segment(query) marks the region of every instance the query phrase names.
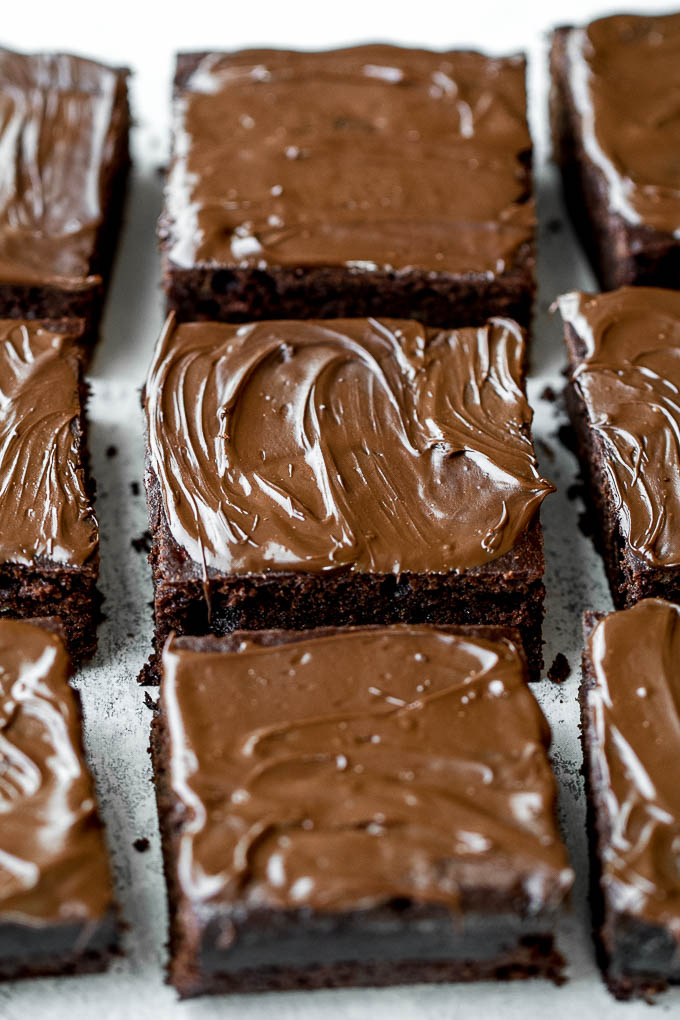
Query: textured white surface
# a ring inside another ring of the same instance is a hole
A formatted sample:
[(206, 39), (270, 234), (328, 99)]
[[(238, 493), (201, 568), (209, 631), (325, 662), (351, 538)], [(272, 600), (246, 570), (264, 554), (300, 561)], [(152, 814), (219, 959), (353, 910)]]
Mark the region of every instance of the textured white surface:
[[(127, 221), (100, 344), (92, 366), (91, 444), (102, 538), (102, 589), (106, 599), (96, 660), (75, 679), (84, 699), (87, 744), (113, 854), (117, 885), (127, 925), (126, 954), (107, 975), (0, 985), (0, 1020), (130, 1020), (235, 1017), (260, 1020), (274, 1012), (283, 1020), (357, 1020), (361, 1018), (407, 1020), (478, 1020), (482, 1018), (626, 1018), (649, 1017), (647, 1005), (618, 1005), (607, 995), (594, 967), (585, 900), (584, 824), (576, 704), (580, 650), (580, 614), (586, 607), (611, 608), (601, 563), (576, 523), (583, 505), (567, 498), (567, 488), (576, 481), (576, 462), (555, 437), (562, 418), (555, 405), (540, 398), (546, 383), (561, 389), (563, 360), (559, 326), (546, 311), (557, 293), (594, 284), (564, 219), (552, 169), (547, 166), (546, 33), (553, 24), (584, 21), (598, 13), (584, 1), (509, 4), (503, 0), (465, 4), (421, 3), (417, 5), (347, 0), (337, 6), (314, 2), (219, 3), (199, 0), (155, 4), (125, 0), (105, 4), (42, 0), (5, 11), (0, 32), (5, 44), (21, 49), (66, 48), (133, 67), (133, 98), (137, 123), (133, 143), (136, 164), (127, 209)], [(154, 228), (161, 201), (160, 168), (166, 158), (169, 84), (174, 50), (269, 45), (327, 46), (368, 39), (445, 47), (471, 46), (501, 53), (526, 48), (531, 55), (532, 125), (535, 134), (540, 217), (538, 298), (530, 398), (536, 410), (535, 430), (542, 469), (560, 490), (543, 504), (547, 559), (546, 666), (559, 650), (566, 654), (574, 672), (561, 687), (544, 680), (533, 688), (548, 714), (554, 737), (553, 757), (561, 785), (561, 816), (577, 873), (573, 915), (561, 935), (561, 946), (569, 960), (569, 982), (560, 989), (542, 981), (509, 985), (441, 986), (206, 999), (181, 1004), (163, 982), (165, 911), (158, 836), (147, 749), (151, 714), (135, 679), (149, 651), (151, 582), (145, 556), (130, 545), (147, 527), (141, 486), (143, 450), (139, 392), (162, 319)], [(679, 1009), (680, 992), (663, 996), (654, 1016)], [(141, 854), (131, 846), (137, 837), (150, 838), (151, 850)], [(642, 1), (621, 8), (657, 10), (657, 5)]]

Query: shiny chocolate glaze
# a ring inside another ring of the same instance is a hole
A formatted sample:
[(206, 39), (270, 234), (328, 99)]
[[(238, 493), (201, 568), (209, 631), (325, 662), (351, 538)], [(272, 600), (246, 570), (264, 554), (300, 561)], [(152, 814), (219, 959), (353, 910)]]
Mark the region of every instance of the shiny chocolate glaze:
[(680, 13), (656, 16), (617, 15), (596, 20), (583, 29), (571, 29), (567, 40), (568, 72), (572, 92), (581, 120), (582, 136), (586, 153), (602, 172), (607, 183), (610, 208), (632, 224), (640, 224), (680, 237), (680, 169), (677, 156), (680, 146)]
[(83, 565), (98, 549), (98, 528), (83, 476), (80, 428), (81, 403), (79, 362), (72, 335), (55, 332), (34, 321), (0, 320), (0, 561), (28, 564), (44, 561), (73, 567)]
[[(285, 637), (273, 647), (244, 636), (236, 651), (193, 650), (172, 637), (164, 648), (161, 706), (167, 734), (169, 783), (181, 807), (176, 867), (180, 889), (195, 904), (244, 904), (251, 908), (338, 911), (364, 910), (402, 899), (458, 911), (476, 903), (479, 910), (504, 911), (509, 903), (526, 918), (560, 905), (572, 880), (555, 819), (556, 784), (546, 757), (549, 729), (527, 684), (524, 662), (513, 643), (420, 626), (346, 629), (327, 635)], [(476, 898), (485, 889), (492, 895), (483, 908)]]
[(241, 573), (283, 570), (323, 571), (341, 567), (386, 573), (462, 570), (488, 562), (510, 550), (535, 517), (551, 486), (539, 475), (529, 430), (532, 415), (520, 384), (524, 345), (520, 327), (508, 320), (494, 320), (485, 327), (446, 331), (429, 330), (411, 321), (369, 319), (263, 323), (240, 326), (210, 323), (176, 325), (171, 317), (158, 344), (147, 381), (145, 395), (151, 468), (159, 482), (163, 507), (172, 538), (204, 572)]
[(607, 791), (601, 799), (600, 839), (601, 883), (609, 906), (620, 913), (669, 929), (680, 942), (680, 871), (678, 866), (680, 839), (680, 607), (658, 599), (647, 599), (632, 607), (604, 617), (591, 632), (587, 650), (595, 682), (585, 695), (585, 709), (590, 720), (589, 752), (592, 766)]
[[(94, 788), (84, 760), (77, 702), (68, 685), (68, 660), (60, 638), (33, 624), (3, 619), (0, 623), (0, 925), (24, 924), (34, 926), (57, 923), (67, 925), (99, 920), (112, 908), (113, 896), (103, 836), (97, 818)], [(84, 950), (87, 937), (80, 935)]]
[(170, 264), (186, 269), (196, 265), (283, 266), (343, 266), (358, 270), (418, 268), (435, 272), (498, 274), (510, 267), (520, 247), (533, 241), (535, 218), (527, 165), (531, 144), (526, 117), (525, 63), (523, 57), (491, 58), (472, 52), (429, 52), (380, 44), (319, 53), (261, 50), (202, 55), (190, 76), (177, 87), (174, 115), (174, 156), (165, 191)]
[(62, 54), (27, 55), (0, 48), (0, 283), (48, 285), (70, 290), (81, 290), (99, 282), (99, 277), (91, 275), (91, 261), (102, 219), (102, 186), (114, 153), (119, 118), (126, 114), (115, 104), (123, 72), (78, 57)]
[(633, 552), (652, 566), (680, 566), (680, 293), (653, 288), (634, 287), (598, 295), (570, 293), (557, 301), (564, 321), (574, 330), (584, 346), (583, 360), (571, 367), (571, 378), (586, 407), (590, 426), (600, 439), (604, 452), (604, 468), (612, 488), (620, 527)]

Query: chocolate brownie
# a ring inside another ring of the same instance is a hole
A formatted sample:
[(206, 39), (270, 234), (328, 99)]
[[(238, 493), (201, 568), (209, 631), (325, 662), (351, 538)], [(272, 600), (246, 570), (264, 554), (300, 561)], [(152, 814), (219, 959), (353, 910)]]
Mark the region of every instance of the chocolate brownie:
[(680, 982), (680, 874), (678, 870), (678, 846), (680, 842), (680, 726), (678, 720), (678, 692), (680, 688), (680, 607), (656, 598), (604, 617), (589, 612), (585, 617), (586, 646), (583, 657), (583, 681), (580, 695), (591, 865), (591, 900), (599, 960), (609, 988), (616, 997), (646, 996), (670, 982)]
[(94, 341), (105, 287), (108, 282), (121, 215), (125, 182), (129, 165), (128, 144), (129, 114), (127, 94), (127, 71), (66, 54), (21, 54), (0, 48), (0, 317), (51, 319), (75, 317), (85, 320), (84, 341)]
[(565, 323), (569, 366), (566, 400), (576, 435), (578, 453), (597, 530), (596, 540), (604, 557), (614, 603), (618, 609), (652, 595), (680, 601), (680, 401), (680, 292), (638, 287), (597, 295), (570, 293), (557, 301)]
[(680, 144), (680, 108), (674, 99), (680, 86), (680, 13), (660, 16), (617, 15), (596, 20), (584, 28), (562, 27), (554, 33), (551, 56), (552, 83), (551, 110), (554, 156), (561, 169), (565, 198), (571, 215), (604, 290), (632, 284), (680, 288), (680, 174), (676, 157)]
[(531, 176), (531, 141), (527, 123), (524, 57), (492, 58), (473, 52), (435, 52), (382, 45), (371, 45), (318, 53), (260, 50), (226, 53), (185, 53), (178, 56), (174, 96), (174, 145), (160, 230), (168, 306), (180, 319), (243, 321), (264, 318), (319, 318), (372, 315), (413, 318), (432, 326), (482, 324), (491, 315), (508, 315), (529, 326), (534, 289), (535, 214)]
[(34, 321), (0, 320), (0, 616), (20, 617), (51, 616), (61, 619), (70, 653), (77, 662), (95, 653), (100, 599), (96, 588), (99, 566), (99, 537), (87, 467), (85, 405), (86, 393), (79, 350), (83, 324), (66, 320), (54, 323)]
[(538, 472), (530, 432), (531, 413), (520, 382), (524, 343), (521, 329), (509, 320), (493, 320), (484, 327), (439, 332), (408, 320), (326, 320), (270, 322), (242, 325), (211, 323), (177, 324), (171, 316), (159, 341), (144, 389), (149, 449), (145, 477), (150, 517), (157, 653), (170, 632), (223, 634), (235, 629), (304, 628), (332, 625), (407, 622), (503, 624), (520, 628), (533, 671), (540, 671), (544, 560), (538, 508), (552, 487)]
[(107, 855), (92, 780), (85, 763), (81, 732), (81, 715), (79, 697), (68, 685), (69, 663), (62, 640), (52, 630), (53, 621), (16, 621), (1, 619), (0, 624), (0, 848), (0, 979), (102, 970), (118, 945), (118, 922)]
[(526, 682), (526, 665), (515, 635), (495, 629), (396, 625), (388, 628), (345, 628), (325, 631), (237, 633), (228, 637), (170, 638), (163, 652), (160, 710), (154, 720), (152, 743), (170, 912), (170, 980), (184, 997), (207, 993), (438, 981), (560, 976), (562, 960), (553, 943), (554, 926), (573, 878), (555, 819), (556, 784), (546, 757), (550, 731)]

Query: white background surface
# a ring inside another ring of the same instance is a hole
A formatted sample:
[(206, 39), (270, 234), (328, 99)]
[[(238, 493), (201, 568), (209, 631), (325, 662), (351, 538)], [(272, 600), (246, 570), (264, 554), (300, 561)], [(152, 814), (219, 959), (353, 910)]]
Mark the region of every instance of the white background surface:
[[(87, 744), (113, 854), (118, 893), (127, 925), (124, 956), (107, 975), (0, 984), (0, 1020), (147, 1020), (211, 1020), (215, 1018), (329, 1020), (460, 1020), (593, 1017), (626, 1020), (652, 1016), (645, 1004), (619, 1005), (607, 994), (594, 966), (585, 899), (584, 827), (576, 705), (580, 650), (580, 614), (586, 607), (611, 608), (601, 563), (576, 524), (583, 505), (567, 498), (566, 489), (576, 481), (576, 462), (555, 437), (562, 418), (558, 408), (539, 397), (547, 382), (561, 389), (563, 360), (559, 326), (546, 311), (560, 291), (595, 286), (574, 239), (565, 225), (553, 171), (547, 164), (546, 66), (547, 32), (555, 24), (580, 22), (609, 11), (580, 0), (550, 3), (492, 0), (405, 3), (344, 0), (335, 3), (262, 0), (166, 0), (164, 4), (130, 0), (31, 2), (12, 0), (1, 5), (1, 43), (20, 49), (64, 49), (132, 67), (134, 167), (123, 237), (99, 347), (92, 365), (91, 444), (102, 538), (102, 589), (106, 599), (97, 656), (75, 679), (84, 699)], [(552, 724), (554, 761), (561, 785), (561, 817), (577, 874), (573, 915), (561, 933), (560, 944), (569, 961), (568, 983), (560, 989), (546, 982), (337, 991), (207, 999), (178, 1004), (174, 991), (163, 984), (165, 910), (158, 835), (147, 751), (150, 713), (135, 679), (150, 649), (152, 589), (145, 556), (130, 545), (147, 528), (142, 486), (143, 449), (139, 391), (163, 317), (154, 229), (161, 202), (161, 169), (166, 159), (172, 53), (179, 49), (236, 48), (248, 45), (320, 47), (377, 39), (443, 48), (473, 47), (499, 53), (523, 49), (530, 53), (531, 120), (535, 138), (539, 213), (539, 295), (536, 309), (533, 372), (529, 387), (542, 470), (560, 489), (543, 506), (547, 560), (546, 668), (559, 650), (566, 654), (574, 672), (561, 687), (545, 681), (533, 686)], [(653, 1017), (679, 1010), (680, 991), (662, 996)], [(131, 845), (137, 837), (149, 837), (152, 849), (141, 855)], [(642, 1), (616, 8), (656, 12), (657, 5)], [(129, 487), (135, 481), (141, 484), (138, 497)], [(559, 217), (562, 229), (547, 228)]]

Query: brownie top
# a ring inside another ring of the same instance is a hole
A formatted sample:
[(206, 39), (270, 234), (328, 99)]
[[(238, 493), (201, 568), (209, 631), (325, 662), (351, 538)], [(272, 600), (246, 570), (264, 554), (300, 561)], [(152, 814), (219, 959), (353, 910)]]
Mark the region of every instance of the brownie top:
[(599, 824), (603, 887), (615, 909), (654, 924), (668, 926), (680, 941), (680, 872), (677, 865), (680, 838), (680, 607), (658, 599), (647, 599), (632, 607), (606, 616), (591, 631), (587, 648), (592, 673), (585, 696), (590, 723), (589, 750), (593, 766), (603, 785), (599, 799), (606, 816)]
[(79, 705), (67, 682), (68, 660), (59, 636), (31, 623), (2, 619), (0, 629), (0, 923), (26, 923), (32, 926), (44, 923), (81, 923), (101, 918), (112, 906), (113, 896), (105, 847), (97, 815), (93, 784), (83, 758)]
[(80, 423), (81, 404), (79, 359), (74, 345), (79, 323), (73, 322), (73, 333), (57, 332), (36, 321), (0, 320), (0, 563), (21, 563), (39, 567), (46, 563), (77, 567), (83, 565), (98, 549), (98, 527), (86, 488), (82, 463)]
[(113, 156), (115, 138), (125, 114), (124, 105), (118, 102), (126, 73), (85, 59), (64, 54), (21, 54), (0, 48), (0, 144), (2, 159), (0, 166), (0, 283), (48, 285), (76, 291), (94, 285), (100, 278), (91, 274), (97, 232), (102, 222), (103, 187)]
[(613, 509), (625, 539), (634, 553), (652, 566), (680, 566), (680, 293), (652, 288), (635, 287), (594, 296), (575, 292), (561, 297), (558, 302), (564, 320), (577, 336), (578, 345), (569, 342), (572, 380), (584, 402), (590, 426), (600, 440), (605, 469), (615, 495)]
[(239, 326), (213, 323), (176, 324), (171, 317), (158, 343), (145, 390), (150, 466), (159, 483), (162, 505), (172, 538), (206, 574), (209, 568), (226, 574), (277, 571), (325, 571), (341, 567), (380, 573), (462, 570), (490, 561), (511, 549), (533, 520), (551, 485), (539, 475), (529, 430), (531, 412), (520, 384), (524, 343), (520, 327), (508, 320), (493, 320), (485, 327), (452, 331), (428, 329), (412, 321), (370, 319), (267, 322)]
[(531, 144), (526, 117), (525, 62), (522, 56), (494, 59), (472, 52), (438, 53), (379, 44), (319, 53), (260, 50), (179, 55), (174, 113), (174, 154), (166, 190), (165, 229), (169, 229), (166, 250), (171, 263), (187, 269), (197, 265), (280, 266), (347, 266), (358, 270), (414, 268), (438, 272), (497, 274), (511, 265), (520, 247), (533, 239), (535, 217), (528, 166)]
[(677, 157), (680, 145), (680, 13), (658, 16), (617, 15), (596, 20), (584, 29), (571, 29), (567, 39), (568, 74), (573, 98), (581, 120), (581, 128), (586, 155), (599, 167), (607, 182), (609, 207), (632, 224), (640, 224), (680, 237), (680, 170)]
[(214, 638), (211, 651), (191, 651), (191, 639), (170, 639), (164, 650), (160, 700), (169, 740), (166, 751), (170, 784), (183, 810), (176, 866), (182, 894), (199, 904), (346, 911), (368, 908), (401, 898), (458, 909), (533, 911), (560, 903), (572, 879), (555, 821), (556, 786), (546, 755), (550, 730), (528, 686), (523, 659), (512, 641), (457, 634), (425, 626), (399, 626), (341, 630), (329, 636), (281, 633), (280, 644), (264, 646), (244, 633), (236, 651), (225, 651), (228, 640)]

